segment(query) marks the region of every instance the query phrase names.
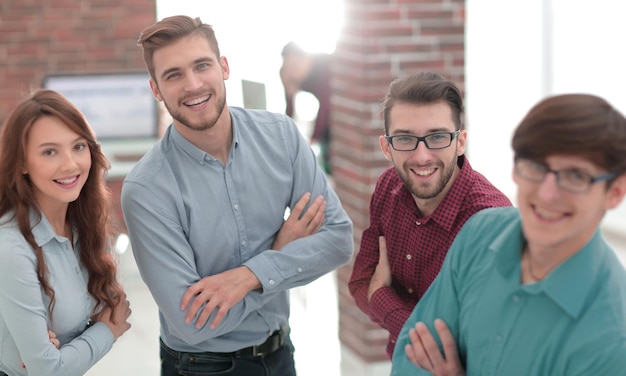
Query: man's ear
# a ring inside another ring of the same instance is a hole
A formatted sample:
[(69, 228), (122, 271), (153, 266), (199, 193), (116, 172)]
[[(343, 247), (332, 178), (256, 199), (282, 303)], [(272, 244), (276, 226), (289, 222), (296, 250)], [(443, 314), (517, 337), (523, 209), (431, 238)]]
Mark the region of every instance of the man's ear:
[(607, 202), (606, 209), (613, 209), (620, 205), (623, 200), (626, 193), (626, 174), (622, 174), (617, 178), (614, 181), (608, 189), (607, 196)]
[(159, 101), (163, 101), (163, 99), (160, 94), (160, 92), (156, 83), (151, 78), (149, 81), (150, 87), (154, 97)]
[(390, 147), (389, 143), (383, 134), (379, 138), (379, 143), (381, 150), (385, 156), (385, 158), (389, 161), (393, 161), (392, 159)]
[(464, 154), (466, 149), (467, 135), (467, 131), (462, 129), (457, 137), (458, 139), (457, 156), (460, 156)]
[(221, 56), (220, 59), (220, 64), (222, 68), (223, 80), (228, 80), (230, 75), (230, 70), (228, 60), (225, 56)]

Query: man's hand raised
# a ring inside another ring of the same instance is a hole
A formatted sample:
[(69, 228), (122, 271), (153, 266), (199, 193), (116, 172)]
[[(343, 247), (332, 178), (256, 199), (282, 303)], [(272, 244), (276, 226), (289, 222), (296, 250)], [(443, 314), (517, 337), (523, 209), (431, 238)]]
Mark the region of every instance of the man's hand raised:
[(444, 354), (442, 354), (436, 341), (426, 325), (419, 321), (409, 332), (410, 341), (411, 343), (405, 346), (406, 355), (413, 364), (428, 371), (435, 376), (465, 376), (465, 371), (458, 355), (455, 339), (444, 321), (440, 319), (436, 319), (434, 323), (435, 328), (441, 340)]
[(311, 199), (311, 195), (308, 191), (300, 199), (292, 209), (288, 218), (281, 227), (272, 245), (272, 249), (279, 250), (285, 245), (292, 241), (318, 232), (324, 222), (324, 212), (326, 207), (326, 203), (322, 196), (316, 197), (306, 211), (304, 211), (307, 204)]

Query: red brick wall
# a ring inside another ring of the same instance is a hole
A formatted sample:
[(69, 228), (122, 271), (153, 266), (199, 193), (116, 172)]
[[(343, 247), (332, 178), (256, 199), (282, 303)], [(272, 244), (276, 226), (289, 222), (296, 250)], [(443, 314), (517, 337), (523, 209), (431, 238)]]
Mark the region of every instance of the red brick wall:
[[(367, 227), (369, 220), (369, 200), (374, 189), (377, 178), (384, 169), (389, 166), (378, 146), (378, 136), (383, 134), (383, 122), (380, 113), (380, 105), (389, 84), (396, 77), (424, 70), (436, 71), (455, 81), (463, 91), (464, 84), (464, 48), (465, 4), (463, 0), (438, 1), (434, 0), (345, 0), (345, 25), (336, 50), (333, 68), (332, 125), (332, 142), (331, 149), (333, 173), (337, 191), (346, 209), (354, 222), (355, 248), (359, 249), (361, 233)], [(375, 325), (358, 308), (346, 288), (351, 272), (351, 265), (339, 270), (340, 336), (342, 343), (368, 362), (387, 359), (385, 348), (387, 340), (387, 332)]]
[(144, 71), (144, 66), (136, 43), (140, 30), (156, 20), (156, 0), (12, 0), (3, 0), (0, 4), (0, 121), (2, 121), (20, 98), (34, 88), (41, 87), (44, 75), (56, 73), (104, 73), (138, 71)]
[[(32, 89), (41, 87), (44, 77), (49, 74), (108, 73), (132, 72), (145, 70), (136, 42), (142, 29), (156, 20), (156, 0), (1, 0), (0, 5), (0, 124), (16, 103)], [(116, 215), (123, 231), (124, 226), (119, 205), (120, 181), (109, 181), (113, 195)]]

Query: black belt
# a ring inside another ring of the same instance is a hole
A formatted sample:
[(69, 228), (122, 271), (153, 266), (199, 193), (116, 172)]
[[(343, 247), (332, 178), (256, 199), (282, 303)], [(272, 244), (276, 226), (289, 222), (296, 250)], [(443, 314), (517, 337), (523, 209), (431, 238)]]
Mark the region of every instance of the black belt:
[(276, 351), (281, 348), (284, 344), (286, 339), (289, 334), (289, 326), (281, 329), (274, 332), (269, 336), (265, 342), (259, 345), (252, 346), (231, 353), (232, 355), (242, 357), (259, 357), (267, 355), (272, 353)]
[[(285, 343), (290, 331), (289, 325), (274, 332), (267, 338), (265, 342), (259, 345), (252, 346), (228, 353), (216, 352), (205, 352), (199, 354), (216, 354), (224, 356), (249, 357), (262, 357), (270, 354), (281, 348)], [(170, 348), (161, 341), (161, 343), (169, 353), (175, 357), (180, 359), (181, 355), (189, 352), (179, 352)]]

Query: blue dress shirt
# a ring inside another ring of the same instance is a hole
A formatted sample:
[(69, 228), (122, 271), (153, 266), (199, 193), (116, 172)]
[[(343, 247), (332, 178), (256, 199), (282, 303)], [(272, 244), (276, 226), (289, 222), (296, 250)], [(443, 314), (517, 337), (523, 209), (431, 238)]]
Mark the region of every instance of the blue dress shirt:
[[(159, 308), (162, 340), (172, 349), (189, 352), (229, 352), (262, 343), (270, 333), (286, 325), (289, 317), (288, 289), (305, 284), (349, 261), (353, 251), (352, 223), (316, 161), (315, 156), (293, 121), (285, 115), (231, 107), (233, 141), (226, 165), (190, 143), (171, 125), (164, 135), (134, 167), (125, 179), (122, 190), (122, 207), (137, 265)], [(261, 282), (263, 288), (249, 293), (231, 309), (217, 328), (209, 328), (215, 312), (201, 329), (184, 322), (186, 312), (180, 310), (182, 296), (188, 287), (203, 277), (217, 274), (240, 266), (246, 265)], [(286, 209), (294, 206), (305, 192), (311, 192), (313, 198), (322, 194), (327, 202), (324, 225), (316, 234), (291, 242), (279, 251), (270, 249), (283, 222)]]
[[(110, 350), (114, 342), (114, 337), (107, 325), (99, 322), (85, 330), (96, 300), (87, 292), (88, 273), (80, 262), (78, 244), (73, 249), (68, 238), (57, 235), (42, 212), (42, 219), (37, 224), (35, 215), (31, 215), (32, 230), (36, 243), (42, 248), (49, 275), (48, 280), (55, 293), (55, 303), (51, 321), (47, 311), (50, 300), (41, 287), (36, 272), (37, 263), (35, 254), (18, 229), (17, 222), (6, 215), (0, 218), (0, 369), (11, 376), (34, 375), (83, 375)], [(60, 343), (59, 350), (49, 340), (48, 329), (55, 332)], [(20, 367), (21, 360), (26, 364), (26, 370)]]

